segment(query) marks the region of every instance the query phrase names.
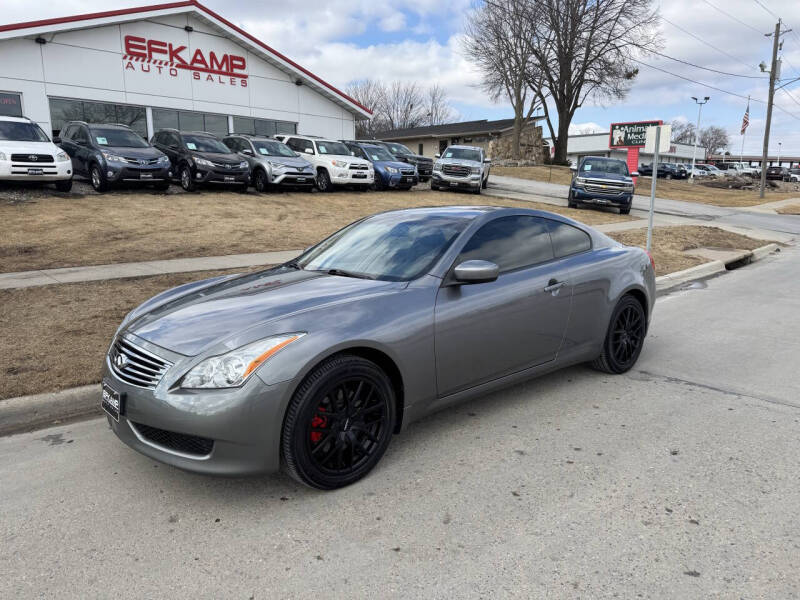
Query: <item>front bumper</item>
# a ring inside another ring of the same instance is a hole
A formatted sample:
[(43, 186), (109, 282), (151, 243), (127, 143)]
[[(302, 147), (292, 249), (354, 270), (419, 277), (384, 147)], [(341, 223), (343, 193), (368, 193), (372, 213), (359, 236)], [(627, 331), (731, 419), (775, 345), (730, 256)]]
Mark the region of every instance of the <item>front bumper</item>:
[(447, 175), (439, 171), (433, 171), (432, 178), (432, 183), (435, 185), (454, 188), (471, 189), (473, 190), (481, 186), (481, 174), (471, 174), (465, 177)]
[(271, 183), (275, 185), (296, 186), (303, 186), (310, 187), (314, 185), (315, 181), (314, 174), (310, 172), (306, 173), (288, 172), (277, 172), (273, 171), (271, 175)]
[(208, 170), (197, 168), (193, 175), (195, 183), (205, 184), (238, 184), (250, 182), (250, 174), (249, 169), (243, 170), (234, 169), (228, 170)]
[(405, 175), (401, 173), (397, 173), (391, 174), (387, 172), (376, 173), (376, 177), (380, 177), (385, 186), (391, 188), (410, 188), (419, 183), (419, 178), (415, 175)]
[[(131, 448), (151, 458), (187, 471), (213, 475), (236, 476), (274, 472), (280, 468), (280, 442), (283, 416), (295, 386), (293, 381), (268, 386), (257, 376), (250, 377), (243, 387), (224, 390), (192, 391), (177, 389), (168, 390), (164, 380), (153, 390), (136, 387), (121, 380), (113, 373), (106, 357), (102, 381), (124, 396), (123, 406), (118, 422), (108, 415), (109, 424), (116, 435)], [(166, 434), (179, 434), (212, 440), (213, 445), (207, 454), (190, 453), (165, 444), (162, 436), (154, 437), (148, 428), (154, 428)]]
[(68, 180), (72, 178), (73, 172), (71, 161), (67, 161), (50, 163), (23, 163), (8, 161), (0, 161), (0, 180), (9, 181), (20, 181), (53, 182), (57, 181)]
[(106, 176), (109, 183), (130, 182), (153, 183), (168, 181), (171, 179), (171, 167), (169, 164), (156, 166), (143, 166), (139, 167), (128, 165), (121, 165), (109, 162), (106, 166)]
[(374, 171), (370, 170), (358, 170), (343, 168), (333, 168), (329, 170), (332, 183), (336, 185), (362, 185), (371, 186), (374, 182)]
[(573, 186), (571, 189), (574, 199), (582, 203), (609, 206), (628, 206), (632, 203), (633, 192), (624, 192), (603, 194), (595, 192), (589, 192)]

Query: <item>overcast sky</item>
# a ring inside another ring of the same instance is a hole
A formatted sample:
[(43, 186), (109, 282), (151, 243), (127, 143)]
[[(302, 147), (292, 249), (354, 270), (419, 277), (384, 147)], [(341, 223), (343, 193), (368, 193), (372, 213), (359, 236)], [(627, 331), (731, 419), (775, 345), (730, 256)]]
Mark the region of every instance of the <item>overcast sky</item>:
[[(473, 0), (350, 0), (346, 2), (266, 0), (205, 0), (204, 4), (335, 85), (345, 87), (349, 81), (363, 77), (439, 82), (447, 91), (462, 120), (511, 117), (508, 104), (494, 104), (476, 87), (481, 80), (461, 55), (460, 37)], [(729, 73), (760, 78), (758, 63), (770, 61), (772, 40), (762, 34), (775, 30), (776, 14), (798, 29), (784, 36), (782, 82), (800, 77), (800, 0), (760, 0), (766, 9), (755, 0), (669, 0), (661, 5), (663, 53), (688, 62)], [(610, 122), (652, 119), (697, 119), (697, 108), (690, 96), (711, 96), (703, 111), (702, 125), (717, 124), (731, 133), (731, 151), (738, 155), (742, 139), (738, 132), (747, 101), (643, 66), (627, 99), (604, 106), (585, 106), (578, 110), (574, 119), (575, 131), (607, 131)], [(745, 153), (761, 153), (766, 105), (755, 100), (767, 100), (768, 80), (721, 75), (658, 57), (645, 59), (654, 66), (733, 93), (752, 96), (751, 123), (745, 141)], [(792, 97), (778, 90), (775, 104), (794, 116), (776, 109), (774, 113), (770, 150), (775, 154), (781, 141), (783, 154), (800, 155), (800, 81), (786, 85)], [(15, 22), (96, 11), (99, 5), (95, 0), (61, 0), (57, 3), (25, 0), (3, 0), (2, 22)], [(133, 0), (104, 0), (102, 10), (147, 4)], [(741, 23), (714, 9), (714, 5), (735, 16)]]

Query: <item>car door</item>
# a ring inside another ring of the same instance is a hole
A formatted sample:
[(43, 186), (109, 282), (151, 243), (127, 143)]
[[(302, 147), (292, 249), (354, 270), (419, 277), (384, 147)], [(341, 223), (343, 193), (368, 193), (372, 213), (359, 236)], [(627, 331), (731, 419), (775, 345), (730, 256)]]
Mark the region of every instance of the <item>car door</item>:
[(74, 154), (72, 157), (73, 170), (80, 174), (84, 175), (88, 175), (88, 161), (91, 151), (88, 128), (82, 125), (78, 125), (72, 137), (74, 144)]
[(177, 175), (177, 170), (179, 162), (180, 162), (181, 146), (180, 140), (177, 134), (173, 132), (165, 131), (167, 132), (162, 132), (160, 138), (162, 142), (159, 149), (169, 157), (171, 163), (173, 174)]
[(486, 260), (496, 263), (500, 269), (499, 277), (493, 282), (457, 285), (447, 277), (437, 296), (435, 310), (435, 342), (438, 396), (445, 396), (533, 366), (554, 360), (560, 348), (569, 318), (571, 303), (571, 288), (563, 273), (554, 267), (554, 253), (545, 219), (528, 215), (511, 215), (497, 218), (485, 224), (467, 241), (453, 266), (467, 260)]

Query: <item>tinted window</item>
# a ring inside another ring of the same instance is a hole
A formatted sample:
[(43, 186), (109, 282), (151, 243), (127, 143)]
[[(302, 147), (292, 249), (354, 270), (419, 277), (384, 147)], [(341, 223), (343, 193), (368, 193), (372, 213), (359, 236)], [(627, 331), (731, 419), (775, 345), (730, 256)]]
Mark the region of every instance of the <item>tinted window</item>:
[(481, 155), (479, 151), (465, 148), (448, 148), (442, 158), (468, 160), (470, 161), (481, 162)]
[(548, 224), (553, 247), (556, 257), (562, 257), (586, 251), (591, 248), (591, 241), (589, 235), (577, 228), (567, 224), (554, 221), (548, 219)]
[(0, 121), (0, 140), (31, 142), (48, 142), (49, 139), (37, 124), (28, 122), (6, 121)]
[(190, 134), (183, 134), (183, 139), (186, 146), (189, 150), (196, 151), (218, 153), (231, 153), (230, 149), (217, 139), (206, 135)]
[(367, 154), (367, 158), (372, 161), (394, 161), (395, 159), (389, 152), (387, 149), (381, 146), (370, 145), (368, 146), (364, 146), (363, 149)]
[(87, 144), (89, 141), (88, 134), (84, 126), (78, 126), (76, 130), (73, 135), (73, 140), (78, 143)]
[(500, 273), (544, 262), (554, 258), (553, 249), (544, 219), (528, 216), (510, 216), (496, 219), (484, 225), (476, 232), (463, 249), (456, 264), (468, 260), (485, 260), (499, 265)]
[(304, 153), (306, 149), (310, 149), (313, 154), (313, 145), (311, 141), (303, 139), (295, 138), (290, 138), (286, 141), (286, 145), (297, 152)]
[(602, 172), (627, 176), (629, 174), (627, 166), (625, 162), (618, 160), (600, 158), (585, 158), (581, 164), (580, 169), (581, 172)]
[(146, 141), (132, 131), (123, 129), (91, 127), (91, 133), (95, 143), (99, 146), (139, 148), (149, 147)]
[(51, 119), (53, 131), (60, 131), (67, 121), (82, 121), (101, 124), (119, 123), (129, 127), (143, 138), (147, 135), (146, 118), (146, 112), (144, 107), (64, 99), (52, 98), (50, 102)]
[(412, 155), (411, 151), (405, 146), (402, 144), (389, 142), (385, 144), (393, 154), (398, 155)]
[(73, 124), (66, 127), (61, 131), (61, 135), (62, 139), (70, 139), (75, 130), (76, 126), (76, 125)]
[(339, 142), (324, 140), (315, 142), (320, 155), (337, 155), (350, 156), (350, 150), (343, 143)]
[(240, 139), (236, 138), (227, 138), (222, 141), (231, 151), (236, 152), (240, 152), (244, 147), (244, 146)]
[(259, 140), (254, 142), (254, 145), (258, 154), (266, 156), (272, 156), (295, 157), (295, 152), (291, 150), (288, 146), (276, 140)]

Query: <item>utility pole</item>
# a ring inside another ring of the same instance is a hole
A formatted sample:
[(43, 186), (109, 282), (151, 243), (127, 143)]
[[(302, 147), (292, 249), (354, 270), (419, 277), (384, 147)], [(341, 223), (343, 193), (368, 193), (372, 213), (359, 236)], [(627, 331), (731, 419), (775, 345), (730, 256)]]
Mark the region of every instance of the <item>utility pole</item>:
[(760, 191), (759, 196), (763, 199), (765, 195), (766, 177), (770, 130), (775, 89), (775, 83), (778, 76), (778, 61), (777, 59), (780, 41), (781, 31), (781, 20), (779, 20), (775, 27), (772, 57), (769, 81), (769, 90), (765, 130), (763, 146), (761, 169)]
[(694, 178), (694, 173), (696, 157), (696, 153), (700, 132), (700, 126), (701, 114), (703, 105), (709, 101), (710, 97), (706, 96), (701, 102), (696, 96), (691, 98), (699, 105), (698, 112), (698, 116), (695, 134), (694, 142), (693, 155), (691, 167), (690, 180), (693, 184)]

